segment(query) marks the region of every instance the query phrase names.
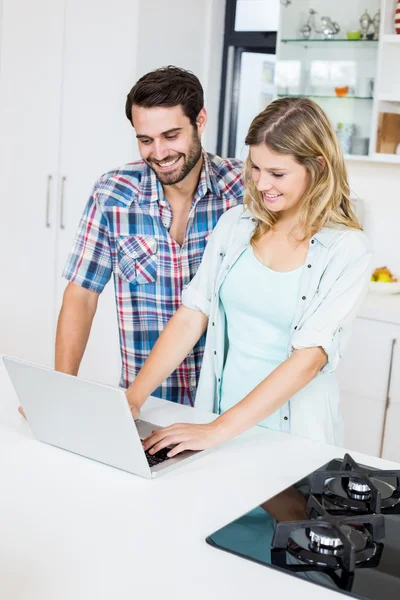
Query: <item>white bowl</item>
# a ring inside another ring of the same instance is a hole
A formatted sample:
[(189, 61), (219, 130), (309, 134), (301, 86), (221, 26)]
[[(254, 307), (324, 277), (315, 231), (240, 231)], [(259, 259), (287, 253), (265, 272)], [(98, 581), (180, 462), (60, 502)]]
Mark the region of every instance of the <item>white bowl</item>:
[(384, 294), (395, 294), (400, 293), (400, 282), (380, 282), (370, 281), (370, 291), (375, 293)]

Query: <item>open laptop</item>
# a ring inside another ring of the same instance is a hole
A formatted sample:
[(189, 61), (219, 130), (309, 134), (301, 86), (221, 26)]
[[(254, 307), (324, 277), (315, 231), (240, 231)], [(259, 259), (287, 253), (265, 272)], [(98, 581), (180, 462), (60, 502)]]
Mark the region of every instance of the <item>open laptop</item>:
[(160, 427), (145, 421), (133, 419), (124, 391), (120, 389), (89, 381), (16, 359), (4, 356), (3, 360), (8, 373), (33, 434), (37, 439), (43, 442), (146, 478), (152, 478), (165, 472), (196, 456), (198, 452), (186, 451), (173, 458), (167, 458), (168, 448), (153, 455), (144, 452), (141, 441), (155, 429)]

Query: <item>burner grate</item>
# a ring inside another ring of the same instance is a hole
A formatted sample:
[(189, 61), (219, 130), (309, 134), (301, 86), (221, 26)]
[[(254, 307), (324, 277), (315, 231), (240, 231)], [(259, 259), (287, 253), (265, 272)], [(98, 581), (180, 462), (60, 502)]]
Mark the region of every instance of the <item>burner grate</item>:
[[(326, 530), (328, 537), (333, 536), (341, 541), (342, 549), (340, 556), (330, 557), (324, 557), (327, 567), (340, 566), (350, 572), (354, 572), (356, 565), (356, 558), (357, 550), (356, 545), (352, 539), (352, 533), (357, 528), (364, 528), (370, 535), (370, 543), (385, 537), (385, 525), (383, 515), (378, 514), (370, 515), (344, 516), (332, 515), (322, 506), (315, 496), (310, 496), (308, 500), (307, 509), (308, 520), (276, 523), (272, 544), (272, 549), (289, 549), (292, 534), (301, 529), (312, 529), (318, 526), (318, 531)], [(321, 563), (321, 554), (317, 551), (307, 551), (313, 556), (316, 564)]]
[(349, 496), (349, 500), (354, 499), (354, 510), (360, 510), (363, 508), (370, 512), (380, 514), (388, 503), (382, 502), (382, 493), (380, 488), (374, 481), (381, 477), (388, 478), (392, 478), (396, 481), (395, 486), (391, 494), (393, 498), (400, 499), (400, 471), (378, 470), (369, 469), (361, 466), (347, 453), (344, 457), (340, 470), (332, 471), (316, 471), (313, 475), (310, 492), (312, 494), (322, 495), (324, 492), (326, 481), (330, 479), (339, 479), (348, 484)]

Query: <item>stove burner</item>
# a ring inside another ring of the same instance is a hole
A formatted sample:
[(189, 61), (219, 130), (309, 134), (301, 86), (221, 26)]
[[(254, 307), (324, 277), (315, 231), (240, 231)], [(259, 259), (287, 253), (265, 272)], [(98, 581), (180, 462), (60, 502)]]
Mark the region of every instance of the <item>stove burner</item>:
[(309, 532), (309, 537), (311, 542), (311, 546), (317, 550), (317, 551), (321, 550), (322, 552), (326, 549), (334, 549), (339, 547), (343, 547), (343, 543), (333, 530), (330, 530), (322, 528), (312, 527)]
[(310, 493), (322, 496), (326, 502), (326, 507), (331, 509), (336, 508), (352, 513), (380, 513), (383, 509), (385, 513), (392, 512), (400, 512), (400, 471), (380, 471), (362, 467), (353, 460), (350, 455), (346, 454), (339, 471), (318, 471), (314, 473)]
[(348, 489), (351, 493), (355, 492), (362, 495), (370, 495), (371, 491), (370, 487), (366, 484), (359, 481), (357, 479), (349, 478), (348, 485)]
[(295, 558), (305, 564), (334, 569), (339, 569), (343, 568), (350, 572), (354, 571), (357, 566), (361, 566), (376, 558), (381, 550), (382, 544), (377, 543), (376, 540), (383, 538), (385, 533), (384, 519), (382, 515), (341, 516), (329, 514), (314, 496), (310, 496), (308, 500), (307, 509), (309, 520), (303, 521), (286, 522), (282, 521), (276, 524), (272, 544), (274, 550), (284, 549)]

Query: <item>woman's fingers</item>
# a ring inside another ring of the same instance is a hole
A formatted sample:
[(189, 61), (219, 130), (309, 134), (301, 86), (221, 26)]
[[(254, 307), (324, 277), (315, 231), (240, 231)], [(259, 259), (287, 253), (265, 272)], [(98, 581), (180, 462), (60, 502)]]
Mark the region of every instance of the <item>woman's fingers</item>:
[(177, 445), (168, 452), (168, 457), (172, 458), (173, 457), (182, 452), (188, 449), (187, 446), (187, 444), (188, 443), (184, 442)]
[(167, 436), (154, 445), (153, 445), (149, 451), (150, 454), (154, 454), (163, 449), (168, 447), (168, 446), (177, 444), (183, 441), (183, 436), (179, 436), (175, 435), (176, 436)]
[(153, 430), (153, 432), (143, 440), (143, 446), (145, 450), (146, 450), (165, 437), (173, 433), (177, 433), (177, 429), (182, 425), (180, 424), (175, 424), (168, 427), (156, 430)]

